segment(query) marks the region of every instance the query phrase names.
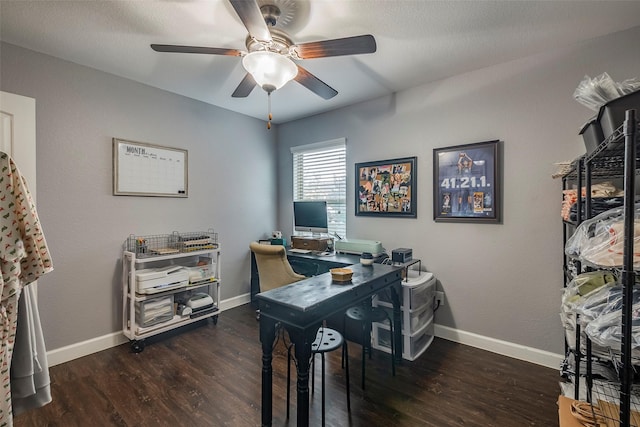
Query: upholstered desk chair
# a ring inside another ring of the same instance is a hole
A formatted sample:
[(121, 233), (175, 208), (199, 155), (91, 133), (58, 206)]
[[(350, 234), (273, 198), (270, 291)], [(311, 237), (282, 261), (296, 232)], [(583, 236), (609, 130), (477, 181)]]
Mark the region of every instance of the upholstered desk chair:
[[(285, 247), (280, 245), (272, 245), (260, 244), (256, 242), (250, 242), (250, 250), (254, 253), (258, 272), (260, 291), (263, 292), (293, 283), (302, 280), (305, 276), (295, 273), (287, 260)], [(259, 318), (259, 310), (257, 310), (257, 318)]]
[(251, 242), (250, 249), (255, 255), (258, 272), (260, 287), (260, 291), (263, 292), (296, 282), (305, 278), (305, 276), (295, 273), (287, 260), (285, 247), (280, 245), (268, 245)]

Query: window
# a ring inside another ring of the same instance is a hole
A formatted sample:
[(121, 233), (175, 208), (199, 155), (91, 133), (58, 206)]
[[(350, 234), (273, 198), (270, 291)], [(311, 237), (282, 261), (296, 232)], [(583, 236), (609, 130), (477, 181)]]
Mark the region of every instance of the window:
[(328, 228), (330, 234), (337, 234), (342, 237), (346, 237), (346, 140), (343, 138), (334, 140), (290, 148), (293, 155), (293, 201), (316, 200), (326, 200), (327, 204)]

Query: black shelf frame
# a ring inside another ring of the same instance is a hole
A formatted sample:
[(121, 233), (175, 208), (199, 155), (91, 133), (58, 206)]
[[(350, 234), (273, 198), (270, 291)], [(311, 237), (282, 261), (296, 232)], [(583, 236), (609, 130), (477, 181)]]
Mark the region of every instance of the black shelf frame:
[[(580, 157), (573, 162), (570, 169), (562, 176), (563, 190), (567, 190), (572, 182), (577, 186), (577, 221), (563, 221), (563, 242), (569, 239), (569, 230), (576, 227), (585, 220), (593, 217), (591, 206), (591, 194), (592, 180), (619, 178), (624, 179), (624, 243), (623, 266), (619, 271), (623, 289), (622, 310), (622, 338), (620, 351), (619, 388), (619, 396), (620, 408), (619, 419), (621, 427), (630, 427), (632, 406), (631, 400), (634, 372), (632, 364), (632, 304), (636, 273), (634, 269), (634, 233), (636, 189), (636, 177), (640, 174), (638, 152), (640, 141), (640, 124), (635, 110), (626, 110), (624, 124), (618, 128), (596, 148), (593, 152)], [(574, 353), (575, 361), (575, 399), (579, 399), (580, 363), (582, 356), (586, 357), (586, 376), (587, 400), (593, 403), (592, 356), (591, 340), (586, 339), (586, 355), (581, 354), (580, 329), (579, 318), (576, 318), (576, 340)], [(578, 273), (583, 270), (580, 262), (564, 255), (564, 274), (565, 286), (572, 279), (568, 264), (573, 262)], [(581, 192), (584, 180), (585, 191), (584, 201)], [(569, 354), (568, 344), (565, 340), (565, 354)], [(584, 202), (584, 215), (581, 207)]]

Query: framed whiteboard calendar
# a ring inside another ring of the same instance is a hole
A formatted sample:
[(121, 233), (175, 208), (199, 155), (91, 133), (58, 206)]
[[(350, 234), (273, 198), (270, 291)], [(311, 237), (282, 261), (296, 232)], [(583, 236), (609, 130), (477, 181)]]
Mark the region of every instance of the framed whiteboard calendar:
[(113, 195), (175, 197), (188, 198), (188, 154), (187, 150), (113, 138)]

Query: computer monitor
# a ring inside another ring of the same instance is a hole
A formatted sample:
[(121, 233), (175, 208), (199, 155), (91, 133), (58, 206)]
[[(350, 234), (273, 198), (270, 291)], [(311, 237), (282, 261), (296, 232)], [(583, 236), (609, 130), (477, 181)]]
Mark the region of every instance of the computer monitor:
[(326, 201), (293, 201), (294, 215), (294, 230), (297, 231), (317, 233), (328, 233), (327, 209), (327, 205)]

